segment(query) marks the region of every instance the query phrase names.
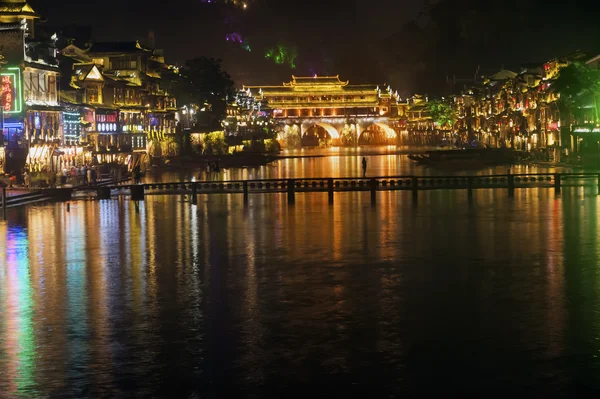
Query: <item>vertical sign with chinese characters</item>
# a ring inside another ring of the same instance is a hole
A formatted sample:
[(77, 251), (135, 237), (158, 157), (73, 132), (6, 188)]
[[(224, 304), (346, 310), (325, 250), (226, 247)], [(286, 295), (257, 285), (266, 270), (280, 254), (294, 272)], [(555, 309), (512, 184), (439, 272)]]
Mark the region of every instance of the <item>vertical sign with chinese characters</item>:
[(9, 75), (1, 76), (1, 80), (2, 88), (1, 90), (3, 99), (3, 108), (5, 112), (9, 112), (13, 110), (14, 103), (14, 99), (13, 95), (14, 91), (14, 84), (13, 77)]
[(1, 100), (0, 104), (5, 114), (13, 114), (20, 113), (22, 110), (21, 83), (20, 78), (20, 68), (4, 68), (0, 74), (0, 86)]

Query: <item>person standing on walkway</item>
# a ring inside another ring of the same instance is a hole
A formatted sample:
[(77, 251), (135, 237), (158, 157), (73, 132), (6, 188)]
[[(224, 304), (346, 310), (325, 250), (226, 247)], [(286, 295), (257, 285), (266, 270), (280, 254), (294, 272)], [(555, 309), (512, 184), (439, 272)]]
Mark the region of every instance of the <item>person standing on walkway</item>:
[(366, 177), (367, 163), (366, 157), (363, 157), (362, 161), (363, 177)]
[(136, 165), (134, 168), (133, 172), (134, 180), (134, 184), (140, 184), (141, 180), (141, 169), (139, 165)]

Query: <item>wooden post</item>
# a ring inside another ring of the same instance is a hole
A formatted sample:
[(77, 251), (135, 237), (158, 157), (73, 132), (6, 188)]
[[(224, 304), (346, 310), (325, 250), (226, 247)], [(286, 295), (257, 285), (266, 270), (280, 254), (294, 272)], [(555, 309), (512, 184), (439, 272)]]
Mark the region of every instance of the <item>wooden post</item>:
[(191, 197), (190, 199), (192, 204), (197, 204), (197, 183), (192, 183), (192, 192)]
[(412, 196), (414, 201), (418, 200), (418, 177), (414, 176), (411, 178), (412, 182), (412, 186), (411, 184), (412, 190)]
[(287, 180), (288, 198), (288, 204), (292, 205), (293, 204), (295, 203), (295, 180), (293, 179), (289, 179)]
[(329, 178), (328, 181), (328, 201), (330, 205), (333, 205), (334, 201), (334, 180), (333, 178)]
[(468, 197), (469, 201), (472, 201), (473, 193), (473, 177), (469, 176), (468, 179)]
[(7, 218), (7, 191), (6, 187), (2, 187), (2, 196), (1, 201), (2, 199), (3, 219), (6, 220)]
[(508, 175), (508, 195), (509, 197), (513, 197), (514, 195), (514, 188), (515, 190), (514, 183), (514, 176), (512, 175)]
[(110, 188), (106, 187), (98, 187), (97, 190), (97, 199), (99, 200), (110, 199), (111, 197), (111, 193)]
[(243, 197), (244, 205), (248, 205), (249, 198), (248, 183), (249, 182), (245, 181), (243, 183)]
[(377, 183), (376, 179), (371, 179), (370, 182), (370, 189), (371, 205), (376, 205), (376, 193)]
[(131, 195), (131, 199), (134, 201), (143, 201), (144, 199), (144, 185), (139, 184), (141, 185), (136, 185), (130, 186)]
[(554, 184), (555, 194), (560, 194), (561, 190), (561, 175), (559, 174), (554, 174)]

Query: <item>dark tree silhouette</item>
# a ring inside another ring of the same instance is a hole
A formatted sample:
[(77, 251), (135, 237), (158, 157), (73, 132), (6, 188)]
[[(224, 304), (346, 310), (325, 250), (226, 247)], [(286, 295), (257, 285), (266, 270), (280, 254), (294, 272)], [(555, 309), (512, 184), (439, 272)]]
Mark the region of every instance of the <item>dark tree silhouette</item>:
[(186, 62), (184, 67), (180, 70), (178, 75), (172, 76), (172, 91), (177, 99), (179, 105), (196, 105), (201, 108), (207, 103), (214, 114), (216, 120), (222, 120), (225, 115), (227, 98), (231, 98), (234, 93), (234, 83), (228, 73), (222, 69), (221, 60), (204, 57), (199, 57)]

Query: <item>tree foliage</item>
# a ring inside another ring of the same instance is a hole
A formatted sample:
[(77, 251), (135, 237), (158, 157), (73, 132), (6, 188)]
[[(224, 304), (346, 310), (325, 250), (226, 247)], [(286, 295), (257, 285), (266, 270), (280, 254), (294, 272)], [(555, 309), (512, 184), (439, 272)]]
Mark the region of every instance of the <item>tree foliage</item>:
[(454, 111), (451, 105), (448, 101), (444, 100), (433, 100), (427, 103), (427, 108), (431, 117), (436, 124), (441, 128), (450, 128), (453, 126), (456, 119)]
[(227, 154), (228, 149), (223, 132), (212, 132), (207, 134), (204, 141), (204, 146), (203, 153), (210, 155), (223, 155)]
[(553, 84), (554, 90), (560, 94), (560, 101), (563, 105), (572, 110), (581, 107), (589, 106), (593, 101), (593, 97), (600, 92), (600, 70), (591, 68), (584, 64), (577, 62), (569, 65), (561, 69), (558, 77)]

